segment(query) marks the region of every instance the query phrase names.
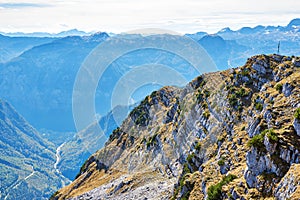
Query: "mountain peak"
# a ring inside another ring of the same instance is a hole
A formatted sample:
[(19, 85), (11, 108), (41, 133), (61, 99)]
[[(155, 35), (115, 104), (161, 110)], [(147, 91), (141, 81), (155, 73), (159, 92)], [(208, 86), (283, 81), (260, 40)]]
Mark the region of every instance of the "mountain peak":
[(217, 33), (229, 33), (234, 32), (228, 27), (222, 29)]
[(300, 26), (300, 18), (298, 18), (291, 20), (291, 21), (287, 26), (288, 28), (292, 28), (295, 27)]

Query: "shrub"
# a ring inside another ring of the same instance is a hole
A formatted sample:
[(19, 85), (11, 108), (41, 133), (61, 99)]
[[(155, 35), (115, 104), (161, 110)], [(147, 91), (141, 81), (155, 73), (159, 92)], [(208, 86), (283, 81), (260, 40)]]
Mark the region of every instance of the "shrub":
[(160, 93), (157, 91), (153, 91), (150, 95), (151, 99), (152, 98), (158, 95)]
[(138, 117), (135, 122), (137, 126), (138, 125), (144, 125), (142, 126), (146, 125), (147, 120), (146, 113), (144, 112), (142, 112)]
[(278, 142), (278, 138), (277, 133), (275, 133), (273, 129), (268, 129), (270, 130), (265, 130), (265, 134), (266, 133), (269, 140), (269, 141), (275, 143), (273, 142)]
[(141, 142), (141, 144), (146, 142), (146, 138), (144, 137)]
[(258, 148), (262, 148), (264, 146), (263, 141), (264, 143), (265, 132), (263, 132), (259, 134), (254, 136), (254, 137), (250, 139), (248, 143), (247, 142), (248, 147), (253, 147), (251, 146)]
[(263, 106), (262, 103), (255, 103), (255, 107), (257, 110), (262, 111), (263, 110)]
[(278, 176), (275, 174), (277, 173), (271, 172), (263, 171), (265, 172), (262, 172), (261, 176), (265, 179), (263, 180), (267, 180), (271, 181)]
[(250, 140), (247, 145), (249, 146), (247, 147), (253, 147), (251, 146), (258, 148), (263, 148), (264, 146), (264, 137), (267, 136), (270, 142), (274, 142), (272, 143), (278, 142), (279, 138), (278, 140), (277, 132), (276, 134), (273, 129), (267, 129), (263, 131), (259, 134), (255, 136), (251, 139)]
[(190, 153), (187, 157), (187, 159), (186, 159), (188, 163), (192, 163), (193, 161), (192, 160), (195, 156), (195, 155), (193, 152), (191, 155)]
[(231, 85), (227, 85), (226, 88), (226, 90), (231, 91), (231, 92), (235, 90), (235, 87)]
[(250, 75), (250, 71), (249, 73), (248, 69), (245, 69), (241, 72), (242, 76), (249, 76)]
[(237, 102), (237, 98), (235, 94), (230, 94), (228, 98), (229, 100), (229, 102), (231, 106), (235, 106), (236, 105), (238, 101)]
[(297, 108), (295, 112), (294, 117), (299, 120), (300, 120), (300, 108)]
[(221, 166), (225, 165), (225, 160), (223, 156), (218, 162), (218, 165)]
[(281, 92), (283, 87), (281, 83), (277, 83), (279, 84), (276, 84), (275, 89), (279, 92)]
[(121, 130), (119, 126), (118, 128), (114, 129), (112, 133), (109, 137), (110, 142), (111, 141), (117, 138), (121, 135)]
[(155, 134), (151, 137), (150, 137), (146, 144), (147, 148), (149, 148), (149, 147), (157, 144), (157, 139), (156, 141), (157, 134)]
[(183, 167), (183, 174), (191, 173), (191, 170), (189, 168), (187, 163), (185, 163)]
[(249, 94), (244, 88), (240, 88), (236, 93), (238, 96), (243, 97), (250, 95)]
[(208, 189), (208, 193), (207, 193), (208, 195), (207, 200), (217, 200), (222, 199), (222, 187), (227, 184), (231, 182), (233, 180), (237, 178), (237, 176), (230, 174), (224, 177), (223, 178), (220, 182), (215, 185), (210, 186)]
[(195, 146), (195, 149), (198, 151), (200, 151), (201, 147), (201, 143), (199, 142), (197, 142)]
[(224, 138), (221, 134), (219, 137), (218, 135), (217, 142), (219, 143), (220, 142), (224, 142)]
[(206, 81), (202, 80), (202, 81), (199, 86), (199, 87), (203, 88), (203, 87), (206, 83)]

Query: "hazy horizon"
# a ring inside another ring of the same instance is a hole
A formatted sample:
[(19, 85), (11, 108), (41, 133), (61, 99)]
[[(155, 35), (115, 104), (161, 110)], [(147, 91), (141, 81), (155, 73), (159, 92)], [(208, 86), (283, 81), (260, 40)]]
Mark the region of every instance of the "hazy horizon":
[(18, 32), (29, 33), (38, 32), (57, 33), (72, 29), (76, 29), (88, 32), (102, 31), (105, 32), (118, 33), (125, 32), (136, 29), (151, 28), (161, 28), (183, 33), (192, 33), (203, 31), (210, 33), (214, 33), (226, 27), (236, 30), (246, 26), (252, 27), (260, 25), (286, 26), (292, 19), (300, 17), (300, 2), (295, 0), (289, 0), (278, 2), (253, 0), (251, 3), (244, 1), (238, 3), (234, 0), (229, 0), (225, 2), (220, 0), (212, 0), (209, 2), (201, 0), (176, 1), (166, 0), (165, 1), (153, 0), (151, 2), (144, 0), (122, 0), (124, 1), (108, 0), (93, 1), (73, 0), (69, 1), (55, 0), (51, 2), (42, 0), (34, 0), (30, 1), (24, 0), (13, 0), (9, 1), (0, 1), (0, 31), (8, 33)]

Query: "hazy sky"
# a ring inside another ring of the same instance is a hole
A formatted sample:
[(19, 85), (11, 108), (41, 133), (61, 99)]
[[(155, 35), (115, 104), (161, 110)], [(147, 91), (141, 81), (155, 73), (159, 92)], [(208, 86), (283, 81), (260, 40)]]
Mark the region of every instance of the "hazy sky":
[(225, 27), (229, 27), (233, 29), (237, 29), (243, 26), (254, 26), (259, 24), (266, 25), (286, 25), (292, 18), (300, 18), (300, 1), (298, 0), (228, 0), (71, 0), (67, 1), (59, 0), (33, 0), (29, 1), (25, 0), (0, 0), (0, 31), (7, 32), (33, 32), (37, 31), (52, 32), (58, 32), (75, 28), (86, 31), (126, 32), (133, 29), (148, 28), (162, 28), (183, 33), (190, 33), (200, 31), (215, 32)]

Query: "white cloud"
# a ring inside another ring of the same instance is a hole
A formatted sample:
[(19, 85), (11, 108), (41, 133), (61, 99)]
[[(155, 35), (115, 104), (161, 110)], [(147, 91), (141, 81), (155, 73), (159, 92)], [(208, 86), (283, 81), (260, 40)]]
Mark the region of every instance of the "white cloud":
[[(59, 0), (48, 1), (40, 0), (25, 1), (11, 0), (9, 4), (14, 5), (19, 5), (15, 10), (7, 7), (2, 8), (0, 14), (0, 31), (18, 31), (29, 32), (38, 31), (57, 32), (71, 28), (76, 28), (87, 31), (98, 30), (98, 31), (121, 32), (139, 28), (166, 28), (181, 32), (186, 32), (205, 31), (214, 32), (226, 26), (236, 29), (242, 26), (253, 26), (258, 24), (285, 25), (293, 18), (300, 17), (297, 13), (300, 13), (300, 2), (296, 0), (274, 1), (268, 1), (254, 0), (250, 1), (222, 0), (149, 0), (73, 0), (69, 1)], [(7, 2), (0, 2), (0, 8), (2, 4), (7, 4)], [(47, 6), (33, 6), (35, 5), (49, 5)]]
[(12, 9), (21, 8), (36, 7), (45, 7), (49, 6), (49, 4), (45, 4), (33, 3), (0, 3), (0, 7), (6, 9)]

